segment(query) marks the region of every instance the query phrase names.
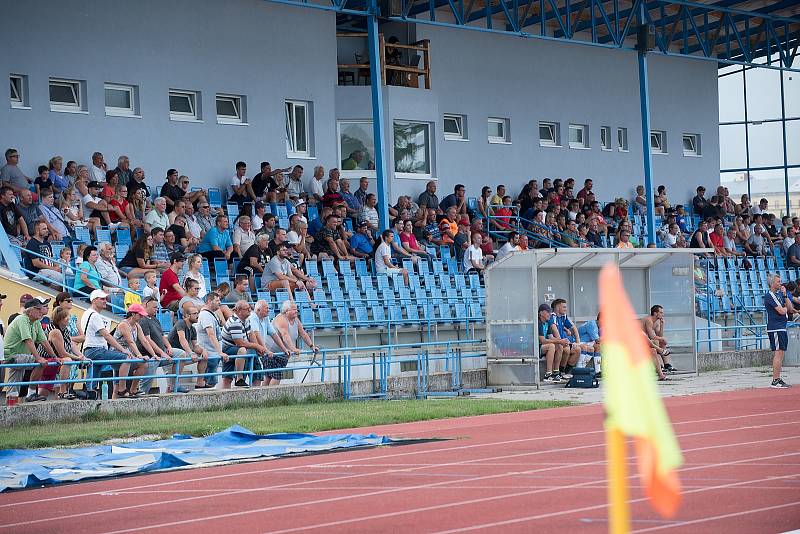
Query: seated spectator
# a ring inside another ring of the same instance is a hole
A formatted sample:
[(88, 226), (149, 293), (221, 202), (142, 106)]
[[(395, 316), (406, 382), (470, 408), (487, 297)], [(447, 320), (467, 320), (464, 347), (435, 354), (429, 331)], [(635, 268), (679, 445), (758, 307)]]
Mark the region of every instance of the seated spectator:
[(751, 208), (750, 213), (754, 215), (768, 213), (769, 205), (768, 201), (765, 197), (759, 200), (759, 205)]
[[(79, 349), (78, 344), (74, 343), (70, 331), (70, 323), (72, 316), (68, 308), (55, 306), (53, 310), (49, 328), (45, 334), (55, 353), (58, 361), (62, 363), (69, 361), (86, 361), (87, 359)], [(61, 383), (56, 386), (58, 399), (76, 399), (75, 395), (70, 392), (71, 384), (67, 383)], [(59, 365), (58, 379), (64, 381), (69, 380), (72, 366)], [(39, 355), (46, 358), (46, 349), (39, 345)], [(41, 390), (36, 394), (42, 394)], [(50, 370), (49, 366), (46, 370)]]
[(48, 227), (46, 222), (40, 221), (33, 226), (34, 230), (34, 234), (30, 239), (25, 247), (26, 253), (23, 254), (23, 261), (26, 271), (28, 277), (46, 284), (56, 286), (61, 286), (64, 282), (63, 268), (52, 261), (53, 255), (52, 248), (48, 240), (49, 232)]
[(222, 323), (217, 314), (221, 308), (219, 294), (215, 292), (209, 292), (204, 299), (204, 305), (199, 312), (195, 328), (198, 335), (198, 344), (208, 355), (207, 373), (211, 375), (205, 378), (205, 387), (213, 388), (217, 381), (216, 373), (220, 359), (226, 364), (229, 360), (229, 356), (223, 352), (219, 339), (221, 335)]
[(317, 255), (319, 259), (337, 259), (340, 261), (351, 261), (355, 258), (349, 254), (347, 247), (338, 228), (341, 224), (341, 220), (335, 215), (331, 214), (325, 220), (325, 226), (315, 235), (311, 250), (313, 254)]
[(162, 271), (168, 269), (171, 263), (170, 260), (170, 253), (165, 246), (164, 237), (164, 230), (160, 227), (154, 227), (150, 233), (153, 239), (153, 246), (151, 260), (155, 265), (158, 271)]
[(722, 210), (719, 205), (719, 196), (714, 195), (706, 205), (703, 210), (701, 217), (704, 219), (715, 219), (724, 217), (724, 214)]
[(800, 268), (800, 234), (795, 233), (794, 238), (794, 243), (789, 248), (787, 254), (787, 267)]
[(21, 213), (29, 232), (32, 232), (35, 225), (42, 217), (38, 203), (33, 203), (33, 194), (29, 189), (20, 193), (17, 198), (17, 207), (20, 213)]
[(404, 260), (408, 259), (412, 260), (415, 265), (419, 258), (419, 257), (414, 254), (407, 251), (405, 249), (402, 245), (401, 237), (400, 235), (403, 230), (404, 224), (403, 220), (398, 217), (393, 220), (391, 228), (393, 234), (393, 238), (391, 242), (392, 258), (396, 260), (400, 263)]
[(693, 213), (698, 216), (702, 216), (703, 211), (708, 203), (704, 196), (706, 189), (704, 186), (698, 186), (696, 190), (696, 196), (692, 200)]
[(417, 203), (421, 209), (432, 209), (436, 212), (439, 208), (439, 200), (436, 194), (437, 184), (435, 181), (429, 181), (426, 185), (426, 189), (419, 197)]
[(422, 231), (425, 241), (431, 245), (440, 246), (446, 244), (441, 233), (440, 227), (436, 219), (436, 211), (432, 208), (427, 208), (425, 220), (423, 220)]
[(133, 245), (119, 263), (119, 269), (129, 277), (136, 276), (143, 276), (146, 272), (156, 270), (158, 266), (152, 258), (154, 242), (152, 235), (142, 235)]
[(2, 183), (2, 187), (9, 187), (15, 195), (25, 190), (28, 190), (29, 186), (33, 181), (22, 172), (19, 167), (20, 156), (18, 151), (14, 148), (10, 148), (5, 151), (6, 164), (0, 168), (0, 183)]
[(170, 259), (170, 267), (163, 272), (159, 284), (159, 293), (161, 296), (161, 306), (177, 314), (181, 298), (185, 296), (186, 292), (179, 282), (178, 275), (183, 268), (184, 260), (183, 254), (174, 254)]
[(635, 215), (639, 215), (641, 218), (646, 216), (647, 201), (645, 195), (645, 191), (644, 186), (638, 185), (636, 188), (636, 193), (635, 197), (633, 201), (633, 211)]
[(675, 214), (674, 212), (675, 222), (679, 228), (682, 233), (688, 233), (686, 225), (686, 214), (683, 206), (679, 204), (675, 208)]
[(690, 248), (713, 248), (713, 246), (708, 235), (708, 222), (702, 219), (697, 229), (692, 236), (690, 242)]
[(104, 242), (99, 245), (98, 254), (100, 255), (96, 264), (96, 268), (104, 283), (104, 290), (109, 293), (121, 293), (123, 290), (119, 287), (122, 282), (122, 275), (117, 266), (117, 261), (115, 255), (114, 246), (109, 242)]
[(751, 208), (752, 208), (749, 196), (747, 194), (743, 194), (740, 199), (740, 203), (735, 205), (735, 211), (734, 211), (736, 215), (751, 214)]
[[(485, 185), (481, 190), (481, 195), (477, 200), (478, 212), (475, 216), (484, 219), (488, 219), (489, 215), (489, 208), (491, 200), (491, 188)], [(532, 204), (534, 196), (529, 199), (523, 199), (520, 205), (525, 206), (524, 210), (521, 206), (521, 212), (525, 213), (530, 206), (526, 206), (529, 201)], [(533, 194), (533, 190), (529, 189), (529, 195)]]
[(490, 262), (495, 258), (491, 255), (484, 256), (482, 250), (481, 250), (482, 238), (480, 233), (473, 233), (471, 238), (472, 240), (472, 245), (465, 251), (463, 259), (463, 265), (465, 272), (475, 272), (482, 273)]
[(314, 236), (324, 227), (326, 218), (333, 213), (333, 209), (324, 207), (319, 213), (319, 217), (310, 221), (308, 228), (309, 235)]
[(250, 283), (250, 290), (256, 291), (255, 280), (255, 275), (263, 273), (264, 267), (269, 260), (268, 247), (269, 242), (267, 234), (259, 234), (256, 238), (255, 243), (248, 248), (244, 253), (236, 269), (236, 275), (246, 275)]
[(185, 316), (189, 307), (202, 307), (203, 302), (199, 295), (200, 286), (196, 280), (187, 277), (184, 281), (183, 286), (185, 293), (183, 297), (179, 300), (177, 308), (180, 310), (182, 316)]
[(764, 257), (771, 254), (771, 244), (765, 231), (762, 225), (756, 224), (754, 227), (753, 232), (743, 244), (744, 250), (748, 256), (759, 257)]
[(666, 211), (670, 208), (670, 203), (667, 196), (666, 190), (666, 186), (662, 185), (658, 185), (657, 192), (654, 198), (654, 210), (656, 215), (664, 215)]
[(231, 194), (228, 200), (237, 204), (241, 207), (247, 202), (254, 202), (258, 199), (253, 190), (252, 183), (250, 179), (246, 177), (247, 167), (245, 162), (240, 161), (236, 163), (236, 174), (230, 179), (230, 186)]
[[(289, 167), (282, 169), (272, 170), (271, 166), (269, 162), (261, 162), (260, 169), (262, 170), (252, 178), (252, 187), (255, 195), (259, 198), (264, 198), (269, 202), (275, 202), (275, 192), (277, 188), (277, 183), (273, 177), (279, 173), (287, 172), (292, 169)], [(301, 183), (301, 191), (302, 189), (302, 181)]]
[(166, 212), (167, 203), (165, 197), (157, 197), (153, 204), (153, 208), (147, 215), (145, 219), (144, 230), (146, 232), (151, 232), (153, 228), (158, 228), (165, 229), (170, 225), (169, 218)]
[(562, 357), (559, 366), (559, 373), (562, 378), (568, 379), (572, 378), (571, 369), (575, 367), (580, 359), (582, 349), (591, 350), (592, 344), (582, 345), (580, 335), (577, 326), (569, 319), (567, 311), (567, 302), (563, 299), (555, 299), (551, 304), (559, 339), (568, 341), (568, 345), (563, 345)]
[(263, 220), (263, 225), (259, 233), (266, 234), (270, 241), (275, 238), (276, 232), (278, 228), (278, 220), (276, 216), (270, 213), (271, 214), (265, 214)]
[(496, 208), (494, 212), (495, 217), (490, 221), (495, 229), (502, 230), (510, 230), (512, 227), (512, 217), (514, 214), (512, 207), (512, 200), (510, 196), (504, 196), (502, 199), (502, 208)]
[[(207, 350), (200, 346), (197, 341), (198, 335), (194, 325), (198, 323), (198, 317), (199, 309), (195, 306), (188, 306), (183, 318), (175, 323), (167, 338), (168, 343), (172, 350), (173, 357), (191, 357), (193, 363), (197, 363), (197, 371), (198, 375), (203, 375), (207, 370), (209, 354)], [(198, 376), (195, 389), (206, 389), (214, 386), (206, 385), (206, 378), (202, 376)], [(155, 307), (157, 310), (157, 300), (151, 299)], [(184, 356), (177, 356), (182, 353)]]
[(168, 169), (166, 176), (166, 181), (162, 186), (160, 192), (160, 197), (164, 198), (166, 202), (166, 213), (171, 214), (174, 210), (176, 204), (185, 195), (179, 184), (179, 172), (175, 169)]
[(496, 206), (500, 206), (503, 205), (503, 199), (506, 194), (506, 189), (504, 185), (501, 184), (497, 186), (495, 195), (491, 199), (490, 207), (490, 211), (494, 210)]
[(325, 176), (325, 171), (323, 166), (319, 165), (314, 168), (313, 175), (308, 187), (308, 195), (305, 195), (302, 188), (302, 178), (301, 180), (302, 171), (297, 174), (293, 171), (290, 177), (289, 195), (291, 200), (295, 201), (301, 198), (307, 197), (309, 203), (316, 205), (322, 205), (322, 201), (326, 189), (323, 183)]
[(338, 169), (331, 169), (325, 193), (322, 198), (322, 205), (325, 206), (334, 207), (340, 204), (346, 204), (342, 196), (339, 191), (339, 173)]
[(359, 220), (356, 227), (356, 230), (350, 240), (350, 246), (352, 254), (358, 258), (365, 259), (371, 258), (375, 247), (375, 240), (370, 229), (369, 223), (365, 220)]
[(517, 232), (513, 231), (508, 235), (508, 241), (499, 249), (495, 258), (499, 259), (512, 252), (516, 250), (518, 245), (519, 240), (519, 236)]
[(570, 220), (566, 225), (566, 229), (563, 231), (561, 233), (562, 242), (568, 246), (574, 248), (579, 248), (581, 245), (579, 241), (578, 231), (577, 224), (574, 220)]
[[(88, 246), (84, 250), (82, 254), (83, 261), (77, 266), (75, 280), (74, 278), (73, 289), (81, 298), (85, 298), (91, 294), (94, 290), (102, 290), (102, 279), (96, 267), (99, 256), (96, 248), (92, 246)], [(101, 291), (104, 295), (106, 293)]]
[(669, 372), (675, 372), (674, 367), (669, 363), (671, 351), (668, 346), (668, 342), (664, 334), (664, 311), (662, 306), (658, 305), (653, 305), (650, 310), (650, 314), (643, 319), (643, 327), (649, 343), (656, 352), (663, 363), (662, 371)]
[(710, 234), (709, 239), (714, 249), (714, 255), (721, 257), (727, 257), (728, 255), (725, 249), (724, 244), (724, 227), (720, 222), (714, 226), (714, 231)]
[[(249, 341), (265, 348), (267, 352), (253, 360), (253, 368), (262, 371), (266, 368), (266, 363), (275, 356), (273, 352), (265, 347), (267, 344), (265, 340), (270, 339), (277, 343), (279, 347), (284, 347), (282, 340), (272, 325), (269, 316), (269, 304), (263, 299), (258, 301), (253, 305), (253, 310), (248, 319), (250, 330), (248, 337)], [(252, 386), (256, 387), (261, 385), (268, 386), (270, 381), (264, 372), (254, 372), (252, 376)]]
[(467, 249), (471, 241), (471, 235), (475, 233), (480, 233), (482, 240), (481, 249), (483, 253), (484, 257), (493, 255), (494, 243), (492, 238), (483, 228), (480, 219), (473, 219), (470, 224), (470, 228), (468, 234), (469, 236)]
[(455, 207), (457, 214), (463, 215), (467, 215), (467, 210), (465, 192), (466, 190), (464, 184), (457, 184), (454, 188), (454, 192), (451, 194), (443, 198), (439, 205), (440, 211), (447, 213), (450, 207)]
[(128, 279), (129, 291), (125, 291), (124, 300), (124, 309), (127, 311), (131, 304), (143, 304), (141, 293), (142, 279), (139, 277), (133, 277)]
[(276, 256), (278, 252), (278, 247), (286, 242), (288, 234), (286, 230), (282, 228), (276, 228), (274, 238), (269, 242), (268, 247), (268, 252), (270, 257)]
[(362, 208), (359, 218), (365, 221), (369, 224), (371, 232), (376, 233), (380, 227), (379, 215), (376, 208), (377, 202), (377, 198), (375, 194), (369, 193), (366, 198), (366, 202)]
[(585, 238), (592, 246), (597, 247), (602, 247), (602, 236), (597, 218), (592, 218), (588, 220), (588, 230), (586, 234)]
[(111, 227), (111, 223), (108, 204), (99, 196), (102, 186), (102, 182), (92, 181), (87, 183), (80, 180), (76, 183), (76, 187), (81, 193), (84, 215), (88, 217), (90, 230), (95, 229), (98, 225), (102, 225)]
[(407, 269), (399, 268), (394, 265), (391, 260), (392, 256), (392, 250), (391, 245), (394, 240), (394, 233), (390, 230), (385, 230), (381, 235), (381, 242), (377, 248), (375, 254), (375, 270), (376, 274), (386, 274), (390, 276), (399, 274), (403, 276), (404, 281), (407, 287), (409, 282)]
[[(305, 330), (298, 316), (298, 310), (295, 302), (288, 300), (281, 305), (281, 311), (272, 321), (272, 325), (280, 337), (283, 343), (283, 347), (276, 344), (274, 338), (265, 339), (268, 349), (274, 353), (274, 357), (269, 359), (266, 366), (269, 370), (286, 368), (288, 361), (292, 354), (299, 355), (300, 351), (296, 344), (301, 338), (310, 350), (317, 354), (319, 350)], [(278, 385), (282, 377), (282, 371), (268, 371), (269, 385)]]
[(235, 256), (241, 257), (255, 242), (255, 233), (252, 228), (251, 223), (251, 218), (246, 215), (241, 215), (238, 219), (233, 233), (232, 242)]
[(616, 248), (632, 249), (635, 248), (633, 243), (631, 241), (631, 232), (626, 227), (622, 226), (617, 233), (617, 243), (615, 247)]
[[(400, 242), (405, 251), (413, 255), (428, 257), (428, 251), (419, 245), (413, 232), (413, 223), (410, 219), (403, 222), (403, 230), (400, 234)], [(464, 225), (465, 228), (468, 228), (468, 225)]]
[(664, 245), (668, 248), (678, 248), (677, 245), (678, 237), (680, 234), (680, 230), (678, 226), (674, 221), (668, 225), (668, 229), (667, 233), (663, 237), (663, 241)]
[(40, 165), (38, 168), (38, 175), (34, 182), (37, 198), (39, 197), (42, 189), (53, 189), (53, 183), (49, 176), (49, 171), (48, 167), (44, 165)]
[(298, 269), (293, 268), (288, 258), (291, 253), (291, 248), (287, 243), (283, 243), (277, 247), (277, 254), (270, 259), (265, 268), (262, 277), (262, 288), (266, 289), (273, 293), (282, 289), (287, 291), (290, 300), (294, 300), (296, 289), (305, 292), (307, 300), (311, 301), (311, 296), (310, 292), (316, 287), (316, 283)]
[[(22, 312), (11, 321), (6, 330), (4, 340), (4, 364), (39, 364), (31, 370), (30, 381), (35, 382), (42, 380), (48, 370), (49, 380), (53, 380), (58, 368), (49, 369), (48, 362), (58, 362), (57, 354), (47, 339), (42, 327), (42, 318), (46, 316), (50, 299), (43, 299), (39, 297), (33, 297), (24, 304)], [(6, 378), (9, 383), (22, 382), (27, 369), (23, 367), (6, 369)], [(46, 401), (47, 388), (29, 388), (29, 395), (24, 399), (28, 402)], [(6, 386), (6, 402), (9, 406), (16, 405), (20, 392), (20, 386)], [(44, 350), (44, 356), (40, 354), (34, 345), (40, 345)]]
[(789, 226), (788, 228), (784, 228), (786, 235), (780, 245), (781, 251), (784, 257), (788, 259), (788, 254), (790, 247), (794, 244), (797, 233), (793, 226)]
[(549, 383), (561, 383), (562, 379), (558, 370), (559, 363), (562, 358), (562, 352), (564, 347), (568, 342), (559, 338), (551, 307), (547, 304), (541, 304), (538, 309), (538, 338), (540, 358), (544, 358), (546, 363), (546, 372), (542, 381)]
[(229, 263), (234, 256), (234, 250), (230, 232), (228, 229), (229, 222), (227, 216), (221, 214), (216, 217), (216, 225), (209, 230), (199, 245), (197, 249), (200, 254), (210, 260), (217, 258), (224, 258)]
[(249, 319), (251, 312), (251, 306), (247, 301), (241, 300), (235, 303), (232, 309), (233, 313), (227, 320), (222, 328), (221, 337), (221, 346), (223, 354), (236, 357), (234, 361), (228, 360), (223, 364), (223, 373), (242, 373), (237, 375), (229, 374), (223, 376), (222, 389), (229, 389), (236, 376), (235, 387), (249, 387), (242, 372), (249, 360), (244, 355), (254, 351), (258, 357), (265, 357), (268, 349), (261, 344), (250, 341), (251, 323)]
[(146, 178), (144, 170), (140, 167), (136, 167), (133, 171), (131, 179), (126, 184), (129, 190), (129, 194), (133, 191), (134, 193), (140, 190), (144, 191), (143, 196), (145, 199), (149, 199), (151, 195), (149, 188), (146, 183)]
[(736, 244), (736, 230), (733, 228), (729, 228), (726, 233), (723, 243), (724, 243), (724, 248), (728, 256), (741, 257), (745, 256), (745, 253), (738, 250)]

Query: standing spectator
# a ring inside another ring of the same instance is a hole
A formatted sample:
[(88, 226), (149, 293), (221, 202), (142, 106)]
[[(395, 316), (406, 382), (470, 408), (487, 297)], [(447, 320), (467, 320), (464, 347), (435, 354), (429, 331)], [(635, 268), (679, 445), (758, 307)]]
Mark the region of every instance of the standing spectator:
[[(171, 330), (167, 339), (175, 354), (180, 350), (184, 355), (180, 357), (191, 357), (193, 363), (197, 363), (197, 371), (198, 375), (195, 389), (205, 389), (213, 387), (206, 383), (206, 377), (202, 376), (207, 371), (209, 352), (198, 344), (198, 333), (194, 326), (198, 321), (198, 317), (199, 309), (195, 306), (189, 306), (183, 319), (176, 322)], [(155, 306), (157, 309), (157, 301), (153, 300)]]
[(5, 187), (10, 187), (16, 195), (23, 190), (28, 190), (29, 186), (32, 182), (19, 168), (20, 154), (15, 148), (10, 148), (5, 151), (6, 164), (0, 170), (0, 182)]
[(107, 164), (105, 163), (103, 154), (99, 152), (94, 152), (92, 156), (92, 166), (91, 170), (92, 176), (92, 180), (99, 182), (104, 182), (106, 177), (106, 172), (108, 171)]
[[(240, 373), (244, 370), (247, 359), (243, 356), (254, 350), (259, 357), (266, 356), (267, 348), (260, 344), (252, 342), (248, 339), (251, 329), (251, 324), (249, 320), (251, 312), (250, 304), (243, 300), (238, 300), (233, 307), (233, 313), (223, 325), (221, 337), (223, 354), (236, 357), (233, 361), (229, 360), (223, 364), (223, 373), (231, 373), (236, 372)], [(237, 375), (227, 374), (223, 378), (223, 389), (229, 389), (234, 379), (234, 375), (238, 377), (235, 382), (235, 386), (247, 388), (249, 386), (242, 374)]]
[[(274, 338), (264, 339), (267, 344), (266, 348), (276, 354), (267, 361), (267, 369), (285, 369), (292, 354), (299, 355), (300, 351), (297, 347), (297, 341), (301, 338), (312, 351), (316, 354), (319, 350), (303, 327), (298, 317), (297, 303), (286, 299), (281, 306), (281, 311), (272, 321), (272, 325), (284, 343), (282, 347), (275, 343)], [(282, 377), (282, 371), (272, 371), (267, 373), (267, 385), (278, 385)]]
[(769, 291), (765, 294), (763, 299), (767, 320), (767, 332), (774, 355), (772, 365), (772, 388), (786, 388), (791, 387), (781, 379), (781, 370), (784, 356), (788, 346), (788, 336), (787, 332), (788, 314), (791, 304), (782, 285), (780, 274), (774, 273), (767, 276)]
[(454, 191), (452, 194), (448, 195), (440, 202), (439, 207), (440, 211), (447, 212), (451, 206), (456, 207), (456, 213), (463, 215), (467, 215), (467, 210), (465, 192), (465, 186), (462, 184), (458, 184), (454, 187)]
[[(31, 371), (30, 382), (36, 382), (41, 380), (48, 360), (40, 355), (35, 344), (42, 346), (49, 357), (54, 359), (58, 357), (47, 340), (42, 327), (41, 320), (46, 314), (50, 300), (34, 297), (25, 303), (22, 312), (11, 321), (5, 333), (4, 340), (4, 364), (40, 364)], [(25, 368), (8, 368), (7, 373), (7, 382), (13, 383), (22, 381), (25, 373)], [(19, 386), (8, 386), (6, 395), (7, 405), (16, 405), (20, 390)], [(47, 398), (39, 394), (34, 386), (25, 400), (28, 402), (43, 401)]]
[(434, 211), (439, 210), (439, 200), (436, 195), (437, 183), (434, 181), (429, 181), (426, 186), (426, 190), (420, 194), (417, 202), (421, 209), (433, 209)]
[(241, 161), (236, 163), (236, 174), (231, 178), (230, 185), (231, 194), (228, 201), (237, 203), (241, 208), (247, 202), (251, 201), (255, 202), (257, 198), (253, 190), (251, 180), (246, 177), (247, 167), (245, 162)]
[(159, 285), (159, 292), (161, 296), (161, 306), (173, 312), (177, 313), (180, 300), (186, 293), (184, 289), (180, 284), (178, 274), (182, 269), (184, 261), (184, 257), (182, 253), (175, 253), (170, 259), (170, 267), (164, 271), (161, 277)]
[(694, 214), (698, 216), (702, 216), (703, 211), (708, 203), (704, 196), (706, 189), (704, 186), (698, 186), (696, 190), (696, 196), (692, 200), (692, 205)]
[[(111, 365), (115, 368), (118, 379), (128, 376), (132, 363), (125, 361), (134, 358), (133, 353), (121, 345), (109, 332), (110, 321), (101, 314), (105, 308), (108, 294), (101, 290), (95, 290), (90, 294), (91, 307), (83, 313), (80, 325), (85, 334), (85, 341), (83, 347), (84, 355), (91, 360), (119, 362)], [(127, 396), (127, 388), (122, 380), (117, 380), (113, 389), (112, 398), (115, 399), (121, 396)], [(142, 375), (146, 369), (145, 366), (138, 366), (134, 364), (138, 376)]]
[(48, 240), (49, 230), (46, 222), (40, 221), (34, 225), (34, 234), (28, 242), (25, 248), (26, 252), (23, 256), (23, 261), (28, 277), (46, 284), (56, 286), (62, 286), (64, 282), (64, 276), (62, 272), (62, 267), (52, 261), (53, 255), (52, 248)]
[(234, 254), (233, 244), (230, 231), (228, 230), (229, 220), (223, 213), (216, 217), (216, 225), (207, 232), (197, 249), (200, 254), (209, 259), (222, 258), (229, 262), (232, 258)]
[(164, 229), (170, 226), (169, 217), (166, 212), (167, 203), (165, 197), (157, 197), (153, 203), (153, 208), (147, 215), (145, 219), (144, 230), (146, 232), (151, 232), (153, 228), (159, 228)]

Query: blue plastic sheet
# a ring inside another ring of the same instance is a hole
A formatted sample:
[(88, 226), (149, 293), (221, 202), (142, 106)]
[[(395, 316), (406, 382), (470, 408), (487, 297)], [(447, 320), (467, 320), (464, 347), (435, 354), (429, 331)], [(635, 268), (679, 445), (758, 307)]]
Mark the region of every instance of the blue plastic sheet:
[(176, 435), (171, 439), (79, 448), (20, 450), (0, 450), (0, 491), (98, 478), (223, 462), (260, 458), (267, 459), (292, 454), (317, 452), (364, 446), (374, 446), (392, 443), (390, 438), (375, 435), (335, 434), (318, 436), (307, 434), (279, 434), (259, 435), (236, 424), (222, 432), (201, 439), (185, 435)]

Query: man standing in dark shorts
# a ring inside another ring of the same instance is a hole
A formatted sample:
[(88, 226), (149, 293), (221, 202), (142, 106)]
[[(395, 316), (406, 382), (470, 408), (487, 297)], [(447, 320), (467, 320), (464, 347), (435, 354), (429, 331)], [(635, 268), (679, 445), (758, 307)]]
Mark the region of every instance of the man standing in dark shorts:
[(788, 319), (788, 310), (792, 307), (783, 288), (780, 275), (774, 273), (768, 275), (767, 279), (769, 290), (764, 296), (764, 302), (767, 319), (767, 333), (771, 347), (774, 352), (773, 363), (773, 378), (771, 388), (786, 388), (791, 387), (781, 379), (781, 369), (784, 355), (788, 345), (787, 325)]

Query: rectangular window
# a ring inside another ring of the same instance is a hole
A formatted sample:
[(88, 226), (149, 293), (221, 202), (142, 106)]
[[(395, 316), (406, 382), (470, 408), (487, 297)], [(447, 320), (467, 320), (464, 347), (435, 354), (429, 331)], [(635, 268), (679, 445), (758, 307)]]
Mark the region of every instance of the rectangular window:
[(244, 97), (239, 95), (223, 94), (216, 94), (216, 104), (217, 122), (221, 124), (245, 124), (246, 122), (244, 105), (245, 101)]
[(374, 139), (373, 124), (371, 120), (363, 120), (359, 121), (338, 121), (338, 129), (340, 169), (344, 175), (357, 177), (374, 175), (375, 171), (374, 152)]
[(105, 111), (106, 115), (115, 116), (136, 116), (137, 101), (136, 86), (115, 84), (108, 83), (104, 85), (105, 99)]
[(488, 117), (488, 141), (491, 143), (510, 143), (510, 136), (509, 127), (510, 121), (506, 118), (498, 118)]
[(464, 115), (446, 114), (443, 117), (443, 126), (444, 138), (448, 140), (466, 140), (468, 139), (466, 131), (466, 118)]
[(285, 121), (287, 152), (287, 157), (311, 157), (310, 140), (310, 115), (309, 110), (310, 106), (310, 102), (294, 101), (287, 100), (285, 103)]
[(394, 121), (394, 165), (396, 173), (422, 178), (431, 176), (431, 168), (430, 125), (426, 123), (407, 121)]
[(539, 122), (539, 142), (540, 146), (548, 146), (553, 147), (560, 146), (559, 124), (551, 122)]
[(587, 131), (588, 133), (588, 125), (570, 124), (569, 127), (569, 144), (570, 148), (589, 148)]
[(12, 74), (10, 77), (10, 102), (12, 108), (24, 108), (28, 107), (27, 88), (27, 76)]
[(700, 134), (683, 134), (683, 156), (701, 156)]
[(169, 99), (170, 119), (180, 121), (200, 121), (201, 117), (200, 110), (198, 105), (200, 101), (200, 93), (193, 91), (169, 90)]
[(79, 112), (84, 110), (83, 103), (83, 95), (82, 86), (83, 82), (75, 80), (57, 79), (51, 78), (49, 82), (49, 94), (51, 111)]
[(629, 150), (628, 143), (627, 128), (618, 128), (617, 132), (618, 134), (617, 138), (618, 144), (618, 150), (622, 152), (626, 152)]
[(601, 138), (601, 149), (608, 151), (612, 150), (611, 131), (611, 127), (607, 126), (602, 126), (600, 130)]
[(655, 130), (650, 132), (650, 147), (652, 153), (661, 154), (667, 154), (666, 139), (666, 132), (662, 131)]

